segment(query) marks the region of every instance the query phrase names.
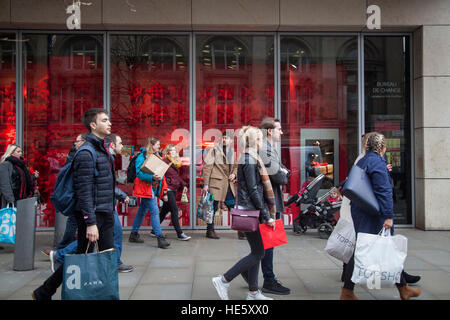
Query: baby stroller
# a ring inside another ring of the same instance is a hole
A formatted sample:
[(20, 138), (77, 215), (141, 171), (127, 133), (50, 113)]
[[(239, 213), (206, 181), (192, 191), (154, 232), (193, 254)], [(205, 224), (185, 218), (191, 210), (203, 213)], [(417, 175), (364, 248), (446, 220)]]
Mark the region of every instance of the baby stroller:
[(338, 186), (332, 188), (321, 197), (317, 197), (317, 194), (326, 175), (320, 174), (298, 193), (290, 197), (286, 204), (288, 206), (295, 202), (297, 207), (302, 204), (306, 204), (309, 206), (300, 212), (297, 218), (294, 219), (293, 224), (294, 233), (298, 234), (305, 233), (308, 228), (317, 228), (320, 239), (328, 239), (332, 232), (337, 221), (333, 215), (340, 209), (342, 201), (337, 201), (333, 203), (327, 203), (328, 197), (340, 187), (342, 183)]

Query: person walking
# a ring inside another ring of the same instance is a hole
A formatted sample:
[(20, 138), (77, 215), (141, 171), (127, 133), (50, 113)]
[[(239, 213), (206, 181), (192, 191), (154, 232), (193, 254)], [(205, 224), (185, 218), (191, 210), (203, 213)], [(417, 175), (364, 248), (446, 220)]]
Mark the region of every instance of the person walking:
[[(88, 244), (98, 241), (98, 250), (102, 251), (114, 248), (114, 240), (113, 236), (115, 195), (114, 194), (115, 185), (114, 164), (104, 142), (104, 138), (111, 133), (111, 123), (105, 109), (99, 108), (93, 108), (86, 111), (83, 117), (83, 123), (90, 132), (86, 137), (85, 143), (95, 150), (97, 160), (94, 165), (92, 153), (87, 150), (81, 150), (73, 160), (73, 176), (74, 196), (76, 201), (74, 214), (78, 225), (78, 239), (77, 254), (85, 253), (87, 248), (92, 252), (94, 248)], [(60, 265), (56, 271), (39, 287), (33, 291), (32, 296), (34, 300), (50, 300), (63, 281), (63, 265)]]
[(171, 219), (173, 226), (176, 231), (178, 240), (186, 241), (192, 238), (186, 235), (182, 230), (179, 223), (179, 219), (178, 215), (179, 211), (176, 201), (177, 190), (178, 191), (182, 189), (184, 193), (188, 191), (186, 182), (180, 177), (179, 170), (182, 164), (178, 152), (174, 144), (168, 144), (163, 151), (164, 161), (171, 165), (166, 172), (165, 177), (168, 189), (167, 196), (167, 201), (164, 201), (159, 215), (161, 223), (169, 212), (171, 213)]
[[(236, 155), (233, 146), (233, 135), (229, 132), (223, 132), (221, 141), (214, 146), (205, 156), (205, 164), (202, 171), (203, 181), (203, 193), (210, 192), (213, 196), (213, 209), (215, 213), (218, 209), (219, 203), (224, 202), (229, 209), (235, 204), (233, 204), (236, 194), (234, 186), (237, 173), (237, 168)], [(220, 237), (214, 232), (214, 219), (211, 224), (207, 224), (207, 228), (206, 237), (213, 239), (219, 239)]]
[[(275, 199), (268, 174), (262, 161), (258, 154), (258, 150), (261, 148), (263, 136), (260, 129), (250, 126), (245, 126), (241, 130), (239, 139), (244, 151), (239, 161), (237, 174), (238, 184), (238, 208), (243, 209), (260, 210), (259, 219), (261, 223), (265, 223), (271, 227), (275, 227), (275, 222), (271, 215), (275, 215), (276, 211), (275, 204)], [(228, 291), (230, 286), (230, 282), (240, 274), (246, 271), (248, 280), (249, 290), (246, 300), (273, 300), (272, 298), (264, 296), (258, 289), (258, 274), (260, 261), (264, 256), (264, 247), (259, 229), (254, 232), (245, 232), (246, 238), (250, 246), (251, 251), (249, 255), (239, 260), (235, 265), (222, 275), (212, 278), (212, 282), (219, 296), (223, 300), (229, 300)]]
[(160, 140), (155, 137), (149, 137), (145, 148), (141, 148), (141, 152), (136, 159), (136, 178), (134, 182), (133, 196), (141, 198), (140, 206), (135, 217), (129, 239), (130, 242), (139, 243), (144, 243), (138, 232), (140, 227), (147, 212), (150, 211), (151, 224), (157, 238), (159, 248), (167, 249), (171, 244), (164, 237), (161, 230), (159, 215), (159, 209), (156, 198), (161, 197), (163, 201), (167, 201), (167, 185), (164, 177), (161, 177), (155, 174), (146, 173), (141, 170), (141, 166), (144, 164), (145, 160), (153, 154), (160, 158), (159, 152), (160, 150)]
[[(375, 131), (368, 136), (365, 148), (366, 152), (364, 156), (355, 164), (362, 168), (367, 168), (366, 171), (371, 181), (374, 194), (380, 206), (380, 213), (375, 216), (365, 213), (363, 209), (359, 207), (353, 202), (350, 203), (351, 209), (351, 214), (356, 234), (363, 232), (377, 235), (382, 228), (390, 229), (392, 235), (393, 233), (393, 205), (392, 186), (386, 163), (383, 157), (386, 151), (386, 145), (385, 136)], [(354, 293), (354, 284), (351, 280), (354, 268), (354, 253), (344, 270), (344, 285), (342, 289), (340, 299), (343, 300), (359, 300)], [(396, 284), (399, 293), (402, 300), (407, 300), (413, 297), (418, 297), (422, 290), (409, 287), (402, 272), (400, 279), (400, 283)]]
[(35, 190), (36, 180), (39, 176), (39, 172), (35, 171), (32, 175), (27, 167), (23, 155), (22, 148), (15, 144), (8, 145), (4, 154), (0, 160), (0, 202), (1, 208), (5, 208), (9, 204), (16, 204), (17, 201), (23, 199), (33, 196)]
[[(275, 197), (276, 209), (276, 214), (275, 219), (281, 219), (281, 213), (285, 211), (283, 197), (282, 186), (287, 184), (290, 173), (288, 169), (281, 163), (280, 157), (274, 145), (281, 141), (282, 130), (280, 120), (270, 117), (266, 117), (261, 122), (259, 126), (266, 138), (263, 141), (262, 148), (258, 151), (268, 173)], [(274, 248), (266, 249), (264, 257), (261, 261), (261, 267), (264, 279), (262, 288), (262, 292), (282, 295), (286, 295), (290, 294), (290, 289), (282, 285), (280, 281), (276, 277), (274, 271), (273, 262)], [(246, 274), (242, 273), (246, 281)]]

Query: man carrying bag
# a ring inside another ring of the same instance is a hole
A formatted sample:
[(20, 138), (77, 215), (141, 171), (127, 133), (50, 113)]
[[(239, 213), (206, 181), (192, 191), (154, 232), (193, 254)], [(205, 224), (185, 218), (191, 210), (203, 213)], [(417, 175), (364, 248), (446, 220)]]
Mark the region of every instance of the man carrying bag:
[[(115, 188), (114, 164), (105, 146), (104, 138), (111, 133), (111, 124), (105, 109), (95, 108), (86, 111), (83, 118), (83, 123), (90, 132), (86, 137), (85, 144), (90, 146), (95, 150), (97, 160), (94, 168), (93, 155), (87, 150), (83, 150), (73, 159), (73, 178), (74, 196), (76, 200), (74, 212), (78, 226), (78, 244), (77, 253), (82, 254), (87, 252), (89, 242), (98, 242), (98, 250), (103, 251), (114, 247), (113, 229), (114, 225), (114, 217), (113, 213), (115, 201), (114, 186)], [(50, 300), (63, 280), (64, 265), (61, 265), (44, 283), (32, 293), (32, 297), (37, 300)], [(117, 257), (114, 264), (104, 264), (104, 268), (113, 268), (117, 273)], [(82, 299), (92, 299), (97, 298), (85, 295)], [(73, 270), (65, 270), (72, 273), (76, 276)], [(117, 292), (109, 294), (116, 297)], [(70, 282), (62, 284), (66, 287)], [(110, 299), (107, 295), (102, 299)], [(91, 245), (89, 251), (94, 250)], [(81, 289), (84, 285), (80, 282)]]

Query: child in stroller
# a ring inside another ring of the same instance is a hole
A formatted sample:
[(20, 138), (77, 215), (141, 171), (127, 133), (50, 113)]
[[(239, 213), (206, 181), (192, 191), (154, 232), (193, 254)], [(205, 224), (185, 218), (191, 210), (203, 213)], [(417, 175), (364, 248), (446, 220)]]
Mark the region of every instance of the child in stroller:
[(314, 179), (308, 178), (307, 180), (302, 186), (301, 190), (296, 194), (290, 197), (286, 203), (286, 207), (296, 202), (296, 206), (300, 206), (302, 204), (308, 205), (306, 209), (300, 211), (298, 217), (294, 219), (293, 223), (294, 233), (299, 234), (306, 232), (307, 228), (317, 228), (320, 238), (326, 239), (330, 236), (337, 221), (333, 215), (340, 209), (342, 197), (340, 195), (339, 188), (343, 183), (337, 186), (333, 186), (330, 190), (320, 197), (316, 196), (325, 178), (325, 175), (321, 174)]

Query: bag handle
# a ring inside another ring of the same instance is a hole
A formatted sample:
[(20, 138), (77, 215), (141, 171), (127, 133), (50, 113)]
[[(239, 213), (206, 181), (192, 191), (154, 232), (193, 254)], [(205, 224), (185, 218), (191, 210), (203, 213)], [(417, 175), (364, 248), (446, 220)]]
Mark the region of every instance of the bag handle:
[(11, 202), (7, 204), (7, 208), (11, 208), (14, 209), (15, 207), (13, 202)]
[(94, 248), (95, 250), (95, 245), (97, 245), (97, 252), (98, 250), (98, 243), (97, 241), (93, 242), (89, 241), (88, 245), (87, 246), (85, 254), (87, 254), (90, 247), (91, 243), (94, 243)]
[(386, 237), (391, 237), (391, 233), (390, 229), (385, 229), (387, 228), (383, 227), (378, 234), (378, 235)]

